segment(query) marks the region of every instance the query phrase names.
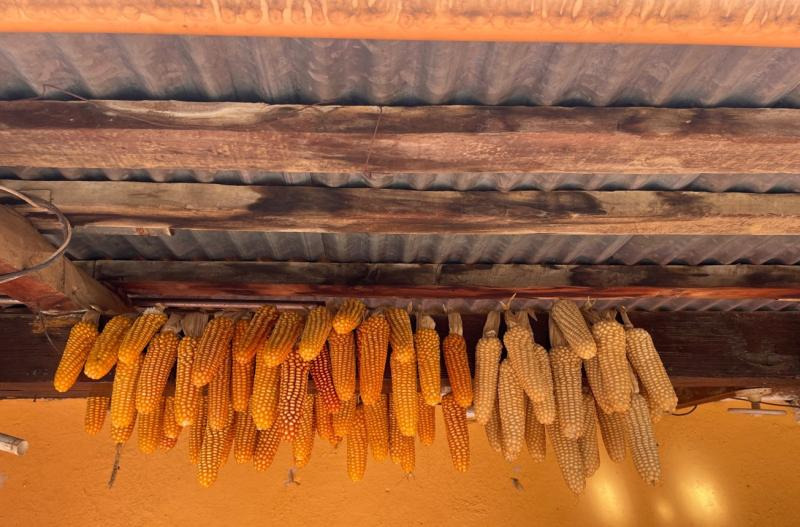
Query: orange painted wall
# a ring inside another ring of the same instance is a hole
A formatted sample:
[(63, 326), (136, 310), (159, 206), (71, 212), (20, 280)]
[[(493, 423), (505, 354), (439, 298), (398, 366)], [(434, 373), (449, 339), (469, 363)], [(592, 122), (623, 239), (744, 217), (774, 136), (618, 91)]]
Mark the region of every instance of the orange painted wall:
[[(700, 407), (692, 416), (667, 418), (656, 427), (662, 448), (663, 484), (651, 489), (639, 481), (630, 463), (615, 465), (604, 457), (600, 471), (591, 479), (584, 497), (575, 498), (565, 489), (551, 453), (547, 462), (538, 466), (525, 457), (516, 465), (507, 464), (488, 447), (482, 429), (472, 424), (473, 467), (467, 476), (453, 473), (442, 433), (433, 447), (419, 450), (415, 478), (406, 480), (390, 462), (369, 465), (365, 481), (355, 484), (346, 479), (344, 447), (334, 450), (318, 442), (310, 465), (299, 472), (299, 485), (284, 485), (290, 463), (289, 448), (282, 446), (276, 463), (265, 473), (256, 473), (248, 466), (226, 465), (215, 487), (208, 490), (197, 487), (183, 441), (170, 454), (140, 455), (132, 444), (126, 448), (115, 488), (106, 489), (114, 449), (107, 438), (108, 424), (101, 437), (89, 438), (82, 432), (83, 400), (61, 401), (0, 401), (0, 431), (29, 439), (30, 451), (22, 458), (0, 454), (0, 520), (6, 526), (161, 526), (251, 525), (356, 526), (423, 525), (449, 526), (612, 525), (682, 526), (797, 525), (800, 517), (800, 464), (797, 453), (800, 442), (800, 427), (791, 416), (756, 418), (726, 414), (726, 402)], [(516, 490), (510, 478), (517, 477), (525, 489)], [(439, 419), (437, 433), (443, 432)]]

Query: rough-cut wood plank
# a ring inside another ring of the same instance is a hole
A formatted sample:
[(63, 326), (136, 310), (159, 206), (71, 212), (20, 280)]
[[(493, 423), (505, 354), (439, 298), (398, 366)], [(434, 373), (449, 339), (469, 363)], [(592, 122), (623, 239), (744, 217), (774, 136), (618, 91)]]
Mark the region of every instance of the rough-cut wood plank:
[[(125, 304), (118, 296), (96, 281), (62, 255), (46, 268), (5, 283), (0, 283), (0, 293), (23, 302), (35, 311), (46, 310), (69, 310), (92, 306), (104, 312), (124, 312), (127, 308)], [(0, 273), (14, 272), (42, 262), (52, 254), (55, 249), (25, 218), (9, 208), (0, 205)]]
[(418, 107), (290, 106), (243, 103), (198, 103), (167, 101), (101, 101), (81, 102), (19, 101), (0, 103), (0, 165), (11, 166), (182, 169), (254, 169), (299, 172), (516, 172), (574, 173), (578, 172), (655, 173), (800, 173), (800, 109), (689, 109), (437, 106)]
[(543, 265), (503, 264), (372, 264), (350, 263), (259, 262), (113, 261), (78, 261), (80, 266), (100, 281), (107, 282), (131, 295), (150, 298), (221, 299), (270, 297), (327, 296), (469, 298), (501, 298), (516, 293), (519, 298), (575, 297), (620, 298), (666, 296), (721, 299), (770, 298), (800, 298), (800, 266), (742, 265), (689, 266)]
[[(632, 322), (650, 331), (673, 383), (679, 388), (743, 388), (800, 386), (800, 350), (797, 346), (797, 336), (800, 332), (800, 313), (776, 312), (631, 312)], [(42, 397), (63, 396), (54, 392), (50, 383), (60, 356), (47, 342), (44, 335), (31, 332), (31, 316), (0, 316), (0, 332), (4, 337), (0, 344), (0, 397)], [(472, 361), (475, 344), (480, 336), (484, 318), (478, 315), (464, 315), (464, 333)], [(533, 325), (537, 341), (547, 346), (547, 315), (540, 315)], [(52, 326), (49, 331), (57, 346), (62, 348), (69, 328)], [(87, 395), (94, 384), (83, 379), (67, 397)], [(446, 318), (436, 317), (437, 327), (444, 337), (447, 331)]]
[(3, 182), (18, 190), (48, 192), (51, 199), (78, 227), (109, 229), (178, 229), (345, 233), (350, 232), (400, 234), (456, 233), (471, 234), (524, 234), (547, 233), (576, 234), (743, 234), (766, 235), (795, 234), (800, 231), (800, 194), (772, 194), (630, 191), (520, 191), (508, 192), (482, 191), (425, 191), (380, 189), (238, 186), (190, 183), (89, 182), (75, 181), (9, 181)]

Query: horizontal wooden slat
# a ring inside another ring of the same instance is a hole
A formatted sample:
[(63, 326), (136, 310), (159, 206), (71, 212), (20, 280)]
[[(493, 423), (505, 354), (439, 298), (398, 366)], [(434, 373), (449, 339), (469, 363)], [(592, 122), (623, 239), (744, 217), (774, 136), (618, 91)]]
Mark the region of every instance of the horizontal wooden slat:
[(237, 299), (266, 297), (339, 296), (434, 298), (504, 298), (516, 293), (519, 298), (575, 297), (622, 298), (665, 296), (715, 299), (780, 298), (800, 298), (800, 266), (742, 265), (680, 266), (637, 265), (633, 266), (610, 265), (436, 264), (373, 264), (351, 263), (146, 261), (103, 261), (76, 262), (97, 279), (111, 284), (130, 295), (152, 298), (193, 299)]
[(431, 234), (534, 234), (538, 233), (630, 235), (705, 234), (743, 234), (766, 235), (797, 234), (800, 230), (800, 194), (769, 194), (635, 191), (521, 191), (507, 192), (485, 191), (422, 191), (389, 189), (238, 186), (192, 183), (93, 182), (77, 181), (7, 181), (3, 183), (21, 191), (49, 197), (77, 227), (95, 229), (120, 228), (130, 232), (171, 229), (338, 233)]
[(597, 172), (681, 174), (690, 173), (800, 173), (800, 109), (680, 109), (442, 106), (404, 107), (344, 106), (290, 106), (247, 103), (197, 103), (170, 101), (98, 101), (82, 102), (18, 101), (0, 103), (0, 165), (10, 166), (229, 170), (248, 169), (299, 172), (440, 172), (593, 173)]

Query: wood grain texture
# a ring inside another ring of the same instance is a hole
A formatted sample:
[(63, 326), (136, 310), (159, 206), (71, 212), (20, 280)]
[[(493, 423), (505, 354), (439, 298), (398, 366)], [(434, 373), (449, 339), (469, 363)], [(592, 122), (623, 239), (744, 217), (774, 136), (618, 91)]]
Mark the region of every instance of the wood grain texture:
[(438, 298), (506, 298), (515, 293), (521, 298), (575, 297), (626, 298), (663, 296), (712, 299), (781, 298), (800, 298), (800, 266), (758, 265), (663, 266), (655, 265), (535, 265), (513, 264), (402, 264), (273, 262), (163, 261), (145, 261), (102, 260), (76, 262), (96, 279), (132, 295), (149, 298), (194, 299), (234, 299), (269, 297), (335, 296)]
[(223, 170), (244, 169), (295, 172), (354, 172), (413, 173), (436, 172), (581, 173), (608, 172), (633, 174), (760, 173), (800, 173), (800, 109), (701, 109), (448, 106), (395, 107), (269, 105), (254, 103), (196, 103), (169, 101), (98, 101), (82, 102), (18, 101), (0, 103), (0, 166), (122, 168)]
[[(390, 189), (241, 186), (194, 183), (163, 183), (5, 180), (4, 184), (21, 191), (45, 192), (77, 228), (106, 230), (113, 229), (146, 234), (167, 229), (339, 233), (428, 234), (575, 234), (722, 235), (726, 234), (779, 235), (800, 233), (800, 194), (774, 194), (638, 191), (423, 191)], [(37, 225), (46, 229), (52, 220), (43, 218)]]

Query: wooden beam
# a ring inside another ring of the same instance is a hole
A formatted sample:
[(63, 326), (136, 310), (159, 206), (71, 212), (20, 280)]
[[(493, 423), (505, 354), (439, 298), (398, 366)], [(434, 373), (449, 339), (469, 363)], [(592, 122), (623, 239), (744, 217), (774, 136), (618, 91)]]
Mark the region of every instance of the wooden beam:
[[(114, 293), (93, 279), (62, 255), (46, 268), (0, 284), (0, 293), (22, 302), (35, 311), (48, 310), (67, 310), (93, 307), (101, 311), (111, 313), (125, 312), (128, 308), (125, 303)], [(55, 248), (22, 216), (6, 207), (0, 205), (0, 273), (14, 272), (42, 262), (54, 252)]]
[(800, 266), (756, 265), (666, 266), (652, 265), (623, 266), (619, 265), (421, 264), (309, 263), (301, 262), (118, 261), (102, 260), (78, 262), (80, 267), (93, 275), (95, 279), (108, 283), (132, 296), (152, 298), (193, 299), (233, 299), (275, 297), (330, 296), (437, 298), (504, 298), (516, 293), (519, 298), (573, 297), (622, 298), (665, 296), (714, 299), (781, 298), (800, 298)]
[[(721, 388), (725, 390), (764, 387), (776, 388), (800, 386), (800, 352), (796, 344), (800, 328), (800, 313), (779, 312), (631, 312), (633, 323), (650, 331), (673, 383), (678, 388)], [(0, 397), (84, 397), (93, 390), (110, 388), (110, 379), (105, 379), (99, 384), (82, 378), (74, 390), (62, 395), (53, 391), (51, 382), (61, 353), (49, 345), (45, 336), (32, 330), (33, 316), (0, 315), (0, 334), (5, 335), (0, 345)], [(471, 362), (474, 358), (474, 346), (481, 334), (484, 318), (480, 315), (464, 315), (464, 332), (468, 345)], [(48, 322), (48, 330), (58, 349), (63, 348), (69, 325)], [(547, 346), (547, 315), (541, 315), (533, 325), (537, 341)], [(719, 390), (696, 392), (682, 390), (685, 398), (699, 400), (719, 395)], [(438, 330), (444, 335), (447, 331), (446, 318), (436, 317)]]
[(460, 172), (677, 174), (800, 173), (800, 109), (692, 109), (439, 106), (409, 107), (271, 105), (248, 103), (202, 103), (167, 101), (90, 101), (86, 102), (16, 101), (0, 103), (0, 166), (19, 166), (116, 169), (123, 168), (224, 170), (245, 169), (297, 172), (378, 172), (393, 173)]
[(545, 233), (575, 234), (720, 235), (746, 234), (763, 235), (797, 234), (800, 230), (800, 194), (704, 193), (698, 192), (614, 191), (522, 191), (506, 192), (484, 191), (423, 191), (386, 189), (241, 186), (189, 183), (94, 182), (74, 181), (7, 181), (3, 182), (16, 190), (45, 193), (77, 227), (91, 229), (125, 229), (130, 232), (169, 229), (339, 233), (429, 234), (492, 234), (515, 235)]

